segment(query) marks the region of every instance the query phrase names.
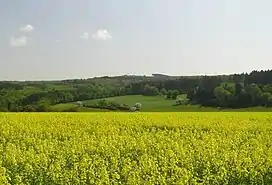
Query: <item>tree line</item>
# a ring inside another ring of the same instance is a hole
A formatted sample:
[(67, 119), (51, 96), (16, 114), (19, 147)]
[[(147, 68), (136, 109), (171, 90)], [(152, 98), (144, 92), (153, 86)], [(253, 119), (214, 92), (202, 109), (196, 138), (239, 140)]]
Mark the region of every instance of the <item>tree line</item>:
[(155, 96), (162, 95), (169, 99), (177, 99), (178, 94), (186, 94), (191, 104), (198, 104), (204, 106), (210, 106), (226, 108), (240, 108), (254, 106), (272, 106), (272, 70), (260, 71), (254, 71), (247, 73), (227, 75), (207, 76), (182, 77), (174, 78), (159, 78), (139, 76), (130, 76), (108, 77), (85, 79), (39, 82), (0, 82), (0, 110), (17, 112), (22, 111), (55, 111), (49, 109), (53, 105), (63, 103), (104, 98), (127, 95), (136, 95)]

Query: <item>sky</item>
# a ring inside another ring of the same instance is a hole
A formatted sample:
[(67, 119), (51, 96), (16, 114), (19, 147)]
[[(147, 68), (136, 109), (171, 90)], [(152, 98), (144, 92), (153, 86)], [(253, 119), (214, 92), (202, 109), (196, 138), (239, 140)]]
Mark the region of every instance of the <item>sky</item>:
[(225, 74), (247, 72), (254, 70), (272, 69), (272, 23), (271, 0), (162, 0), (56, 0), (37, 1), (33, 0), (0, 0), (0, 80), (47, 80), (81, 78), (87, 78), (97, 76), (111, 76), (128, 74), (147, 75), (154, 73), (159, 73), (171, 75), (182, 75)]

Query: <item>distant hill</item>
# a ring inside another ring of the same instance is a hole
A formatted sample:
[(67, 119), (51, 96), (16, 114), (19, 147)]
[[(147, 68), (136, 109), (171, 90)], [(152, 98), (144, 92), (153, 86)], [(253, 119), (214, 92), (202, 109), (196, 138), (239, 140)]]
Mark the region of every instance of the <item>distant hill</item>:
[[(136, 95), (155, 96), (163, 94), (171, 96), (177, 92), (181, 94), (186, 94), (191, 103), (206, 106), (222, 107), (222, 106), (234, 108), (260, 106), (272, 107), (272, 70), (254, 71), (250, 73), (223, 75), (170, 76), (166, 74), (154, 73), (150, 76), (142, 75), (105, 76), (81, 79), (72, 79), (48, 81), (5, 81), (0, 82), (0, 111), (45, 111), (53, 105), (88, 100), (94, 100), (96, 99)], [(166, 102), (160, 99), (161, 103)], [(257, 92), (255, 94), (251, 92)]]

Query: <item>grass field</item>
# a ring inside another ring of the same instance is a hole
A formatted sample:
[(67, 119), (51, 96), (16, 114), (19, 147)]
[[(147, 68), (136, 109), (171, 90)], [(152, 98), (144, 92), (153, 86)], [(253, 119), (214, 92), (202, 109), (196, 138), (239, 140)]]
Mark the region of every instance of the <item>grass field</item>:
[(209, 184), (272, 184), (272, 113), (187, 113), (0, 113), (0, 184), (48, 184), (52, 185), (81, 184)]
[[(221, 111), (230, 112), (238, 112), (236, 111), (243, 112), (248, 112), (246, 111), (255, 112), (271, 112), (272, 108), (256, 107), (247, 108), (241, 109), (220, 109), (209, 107), (201, 107), (198, 105), (190, 105), (172, 106), (175, 104), (175, 100), (168, 100), (161, 96), (150, 96), (134, 95), (131, 95), (127, 96), (121, 96), (109, 98), (104, 98), (107, 100), (111, 100), (120, 104), (126, 104), (130, 106), (132, 106), (136, 103), (141, 103), (142, 105), (141, 112), (217, 112)], [(52, 106), (52, 108), (56, 111), (61, 111), (75, 106), (75, 104), (71, 103), (67, 103), (65, 104), (60, 104)], [(93, 112), (105, 111), (106, 110), (96, 109), (84, 108), (80, 108), (80, 111)], [(87, 100), (82, 102), (87, 105), (92, 105), (98, 102), (99, 98), (94, 100)], [(184, 98), (184, 95), (180, 97)]]
[[(175, 100), (168, 100), (161, 96), (149, 96), (135, 95), (131, 95), (129, 96), (121, 96), (109, 98), (106, 98), (106, 100), (111, 100), (120, 104), (126, 104), (130, 106), (136, 105), (134, 104), (136, 103), (140, 103), (142, 104), (142, 108), (141, 111), (151, 111), (149, 110), (156, 111), (165, 111), (174, 109), (174, 106), (171, 106), (175, 104)], [(99, 101), (100, 100), (91, 100), (87, 101), (83, 101), (84, 104), (89, 105), (95, 104), (95, 103)]]
[[(138, 102), (142, 104), (142, 109), (140, 110), (144, 112), (147, 111), (173, 111), (181, 109), (186, 109), (183, 107), (178, 107), (172, 106), (175, 104), (175, 100), (168, 100), (161, 96), (148, 96), (136, 95), (133, 95), (129, 96), (121, 96), (109, 98), (104, 98), (107, 100), (111, 100), (118, 103), (122, 104), (126, 104), (132, 107), (135, 103), (139, 103)], [(70, 108), (74, 106), (76, 106), (72, 103), (69, 103), (65, 104), (60, 104), (53, 106), (54, 109), (60, 111), (64, 109)], [(100, 100), (98, 99), (94, 100), (87, 100), (82, 102), (87, 105), (92, 105), (98, 102)]]

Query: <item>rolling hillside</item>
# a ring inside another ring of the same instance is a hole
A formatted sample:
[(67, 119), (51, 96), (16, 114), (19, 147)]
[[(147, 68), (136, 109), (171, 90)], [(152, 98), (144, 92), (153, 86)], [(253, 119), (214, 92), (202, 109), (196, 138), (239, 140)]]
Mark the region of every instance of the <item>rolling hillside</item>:
[[(209, 107), (204, 107), (197, 105), (186, 105), (174, 106), (175, 102), (175, 100), (168, 100), (161, 96), (151, 96), (134, 95), (130, 95), (126, 96), (122, 96), (107, 98), (104, 100), (113, 101), (120, 104), (125, 104), (131, 107), (132, 106), (136, 103), (141, 103), (142, 105), (141, 112), (214, 112), (223, 111), (230, 112), (237, 111), (242, 112), (247, 111), (252, 112), (256, 111), (257, 112), (268, 112), (272, 111), (272, 109), (270, 108), (256, 107), (236, 109), (221, 109)], [(72, 108), (78, 106), (74, 103), (72, 102), (70, 103), (58, 104), (51, 107), (54, 111), (58, 111), (60, 112), (66, 109)], [(93, 108), (80, 107), (78, 111), (87, 112), (107, 112), (110, 110)], [(97, 103), (97, 102), (102, 99), (97, 99), (93, 100), (87, 100), (81, 102), (86, 105), (93, 105)]]

